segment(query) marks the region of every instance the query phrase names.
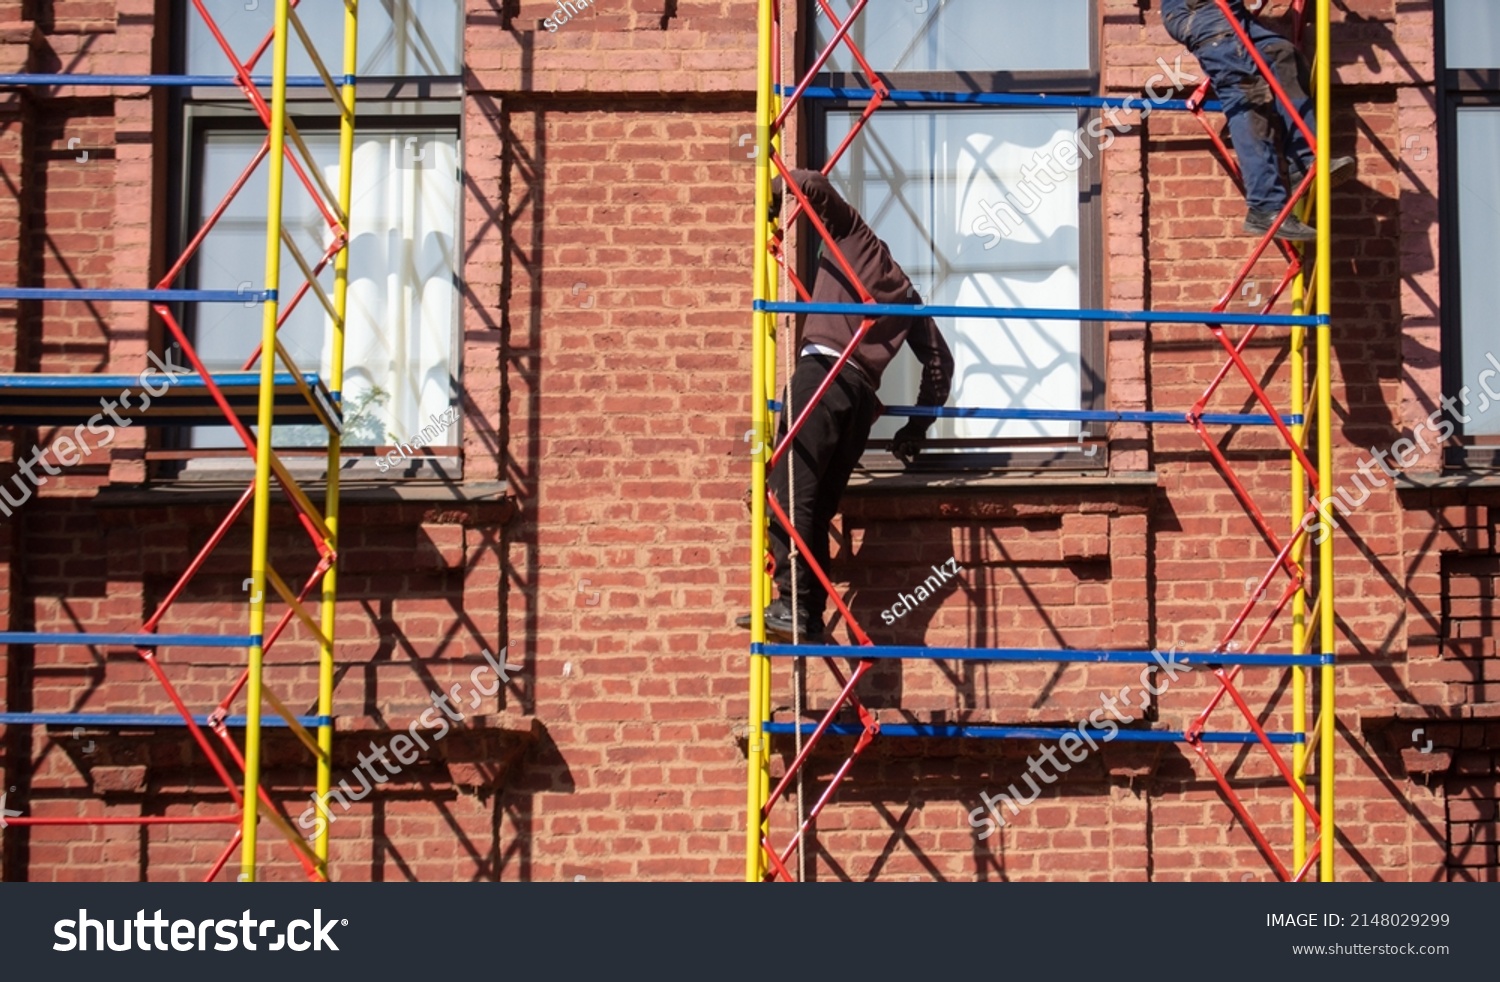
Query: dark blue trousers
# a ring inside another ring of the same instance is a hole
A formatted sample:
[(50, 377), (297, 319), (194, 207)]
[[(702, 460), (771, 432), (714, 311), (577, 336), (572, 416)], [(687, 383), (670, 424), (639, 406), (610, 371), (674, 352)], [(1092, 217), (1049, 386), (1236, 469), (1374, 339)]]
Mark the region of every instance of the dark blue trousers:
[[(1286, 128), (1288, 154), (1304, 173), (1312, 168), (1314, 155), (1291, 113), (1281, 104), (1217, 4), (1209, 0), (1162, 0), (1162, 18), (1169, 34), (1193, 53), (1211, 80), (1226, 117), (1230, 135), (1243, 174), (1248, 206), (1255, 210), (1280, 211), (1289, 195), (1280, 173), (1280, 149), (1276, 123), (1278, 116)], [(1308, 93), (1307, 66), (1292, 43), (1250, 18), (1236, 0), (1230, 6), (1310, 130), (1315, 132), (1314, 101)]]

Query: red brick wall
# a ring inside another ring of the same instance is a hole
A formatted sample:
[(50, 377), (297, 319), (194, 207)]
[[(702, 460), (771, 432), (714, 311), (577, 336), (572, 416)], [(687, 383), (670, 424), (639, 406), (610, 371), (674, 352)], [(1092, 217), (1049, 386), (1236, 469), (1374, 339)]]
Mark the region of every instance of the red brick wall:
[[(465, 480), (473, 492), (505, 480), (510, 497), (397, 503), (355, 497), (344, 513), (335, 782), (422, 713), (430, 692), (465, 682), (485, 648), (522, 667), (472, 720), (333, 824), (335, 876), (347, 879), (736, 879), (743, 869), (746, 638), (730, 626), (746, 602), (749, 367), (750, 170), (738, 141), (753, 123), (754, 5), (706, 2), (596, 4), (552, 34), (540, 24), (556, 5), (526, 0), (506, 7), (470, 4), (466, 57), (463, 375)], [(876, 641), (940, 645), (1204, 649), (1215, 643), (1272, 555), (1190, 428), (1115, 426), (1109, 437), (1114, 476), (1156, 472), (1159, 487), (1057, 480), (950, 490), (851, 489), (838, 527), (832, 572)], [(1344, 520), (1337, 544), (1340, 679), (1337, 753), (1341, 876), (1390, 880), (1495, 877), (1495, 852), (1494, 490), (1399, 490), (1390, 482)], [(1269, 879), (1273, 876), (1196, 756), (1180, 745), (1111, 745), (1072, 768), (999, 833), (979, 840), (967, 816), (1023, 773), (1032, 743), (886, 740), (869, 749), (816, 827), (808, 870), (819, 879)], [(1336, 200), (1334, 357), (1338, 474), (1412, 429), (1434, 408), (1440, 343), (1431, 5), (1359, 0), (1336, 9), (1335, 151), (1359, 156), (1361, 177)], [(7, 267), (23, 285), (145, 286), (165, 241), (151, 210), (131, 204), (171, 195), (153, 148), (164, 105), (133, 90), (13, 97), (0, 128), (0, 243), (25, 243)], [(0, 539), (4, 618), (16, 630), (135, 629), (227, 506), (91, 501), (101, 468), (56, 482)], [(1114, 308), (1194, 309), (1216, 301), (1251, 244), (1238, 230), (1243, 206), (1194, 120), (1159, 113), (1121, 133), (1104, 159), (1105, 297)], [(10, 727), (3, 734), (5, 776), (30, 814), (204, 814), (228, 807), (211, 771), (180, 731), (124, 738)], [(880, 720), (1075, 725), (1139, 667), (904, 663), (881, 665), (861, 690)], [(4, 876), (11, 879), (200, 878), (226, 842), (221, 829), (6, 831)], [(144, 4), (57, 4), (32, 36), (12, 4), (0, 5), (7, 59), (29, 54), (32, 70), (145, 71), (161, 61)], [(134, 371), (153, 329), (138, 307), (73, 303), (0, 311), (17, 370)], [(6, 709), (167, 711), (133, 652), (12, 649), (0, 683)], [(1224, 350), (1202, 327), (1108, 327), (1109, 401), (1117, 409), (1187, 410), (1219, 371)], [(1105, 88), (1129, 94), (1179, 49), (1135, 0), (1100, 0)], [(243, 525), (179, 604), (165, 630), (240, 630), (247, 555)], [(1214, 428), (1209, 434), (1285, 536), (1288, 455), (1272, 431)], [(1211, 753), (1284, 856), (1290, 853), (1291, 799), (1263, 754), (1218, 747)], [(233, 655), (205, 650), (167, 656), (167, 669), (194, 707), (212, 705), (238, 670)], [(302, 712), (316, 692), (314, 645), (298, 625), (270, 658), (272, 683)], [(282, 735), (268, 741), (268, 787), (294, 820), (306, 806), (311, 774), (299, 746)], [(1218, 680), (1200, 669), (1152, 701), (1152, 720), (1183, 729), (1215, 693)], [(965, 571), (952, 590), (888, 627), (878, 614), (950, 556)], [(1238, 683), (1268, 727), (1287, 728), (1292, 697), (1284, 674), (1255, 670)], [(1269, 330), (1245, 352), (1252, 374), (1287, 405), (1283, 330)], [(116, 448), (108, 477), (121, 484), (144, 476), (139, 432)], [(841, 763), (846, 741), (813, 756), (805, 792), (814, 799)], [(1210, 411), (1257, 411), (1244, 380), (1231, 374)], [(301, 876), (267, 826), (268, 878)], [(1280, 267), (1265, 260), (1231, 310), (1271, 287)], [(834, 694), (823, 667), (809, 666), (809, 705), (820, 708)], [(774, 706), (791, 719), (790, 666), (776, 664)], [(307, 541), (279, 514), (276, 536), (303, 559)], [(1210, 728), (1244, 730), (1232, 708), (1221, 708)], [(772, 769), (782, 774), (793, 746), (778, 739)], [(13, 457), (42, 435), (11, 432)], [(67, 143), (101, 149), (81, 164)], [(1284, 617), (1265, 644), (1288, 644)]]
[(515, 98), (501, 108), (512, 222), (506, 228), (507, 364), (521, 368), (510, 378), (508, 475), (527, 505), (508, 533), (510, 644), (536, 666), (537, 706), (560, 757), (527, 773), (514, 793), (533, 808), (534, 877), (733, 876), (742, 771), (732, 729), (745, 707), (735, 635), (727, 629), (745, 569), (743, 487), (746, 339), (737, 326), (749, 296), (743, 271), (749, 258), (742, 188), (748, 170), (730, 156), (745, 100), (736, 94), (737, 113), (702, 99), (689, 111), (673, 100), (615, 99), (609, 109), (546, 107)]

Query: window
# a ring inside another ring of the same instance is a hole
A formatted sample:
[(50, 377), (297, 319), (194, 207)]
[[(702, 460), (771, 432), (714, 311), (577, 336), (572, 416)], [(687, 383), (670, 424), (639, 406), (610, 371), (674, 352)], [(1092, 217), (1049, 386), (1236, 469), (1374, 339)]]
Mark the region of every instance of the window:
[[(1092, 64), (1091, 12), (1087, 0), (1053, 0), (1049, 4), (1024, 0), (904, 0), (900, 2), (870, 2), (849, 33), (875, 71), (897, 73), (928, 72), (995, 72), (1070, 71), (1086, 69)], [(846, 46), (841, 45), (827, 61), (831, 71), (855, 71), (857, 64)], [(833, 32), (816, 0), (812, 0), (820, 52)], [(831, 0), (841, 23), (851, 7), (849, 0)]]
[(1494, 276), (1494, 257), (1500, 253), (1500, 111), (1500, 6), (1489, 0), (1445, 0), (1439, 32), (1445, 66), (1441, 74), (1443, 101), (1443, 235), (1444, 343), (1445, 390), (1456, 399), (1467, 389), (1467, 404), (1456, 407), (1470, 422), (1460, 424), (1464, 445), (1450, 448), (1449, 463), (1461, 466), (1500, 468), (1500, 399), (1489, 394), (1500, 392), (1500, 337), (1494, 329), (1495, 310), (1500, 309), (1500, 280)]
[[(835, 166), (830, 178), (886, 242), (928, 304), (1049, 308), (1097, 308), (1101, 292), (1097, 274), (1099, 156), (1055, 151), (1080, 146), (1074, 135), (1092, 119), (1088, 111), (935, 103), (881, 106)], [(1091, 95), (1098, 91), (1090, 0), (950, 0), (942, 2), (869, 4), (850, 32), (867, 60), (892, 89), (958, 92), (1062, 92)], [(1013, 319), (937, 319), (956, 360), (951, 406), (1070, 410), (1103, 408), (1103, 336), (1098, 324)], [(1090, 433), (1076, 421), (940, 419), (930, 432), (936, 457), (955, 467), (1103, 466), (1103, 457), (1082, 454), (1079, 440)], [(865, 106), (864, 102), (810, 102), (821, 163), (841, 145)], [(886, 371), (879, 395), (886, 405), (910, 405), (920, 379), (915, 358), (903, 354)], [(869, 87), (847, 47), (839, 46), (819, 84), (853, 88)], [(834, 33), (828, 20), (815, 14), (814, 58)], [(886, 416), (871, 435), (887, 439), (904, 420)], [(832, 0), (840, 21), (849, 14), (849, 0)], [(878, 466), (890, 458), (871, 454), (866, 463)], [(1062, 164), (1036, 167), (1050, 153)]]
[[(462, 0), (379, 0), (359, 5), (358, 74), (361, 78), (458, 77), (461, 73)], [(242, 60), (252, 55), (273, 27), (274, 3), (249, 4), (239, 0), (204, 0), (203, 5)], [(318, 55), (336, 78), (342, 63), (344, 3), (323, 1), (300, 4), (295, 9), (309, 36), (318, 44)], [(229, 67), (218, 42), (190, 1), (182, 4), (185, 21), (185, 71), (190, 74), (227, 75)], [(311, 57), (293, 32), (288, 44), (288, 74), (311, 75), (315, 71)], [(269, 51), (257, 68), (260, 73), (269, 74)], [(415, 11), (420, 2), (420, 19)]]
[[(458, 0), (421, 0), (421, 20), (413, 15), (416, 0), (361, 4), (344, 398), (346, 447), (388, 446), (413, 440), (434, 417), (441, 419), (457, 397), (460, 246), (461, 5)], [(265, 131), (244, 99), (234, 90), (194, 88), (182, 100), (184, 164), (183, 241), (197, 229), (261, 147)], [(267, 174), (262, 163), (207, 238), (190, 269), (190, 287), (209, 289), (260, 289), (264, 256)], [(239, 370), (260, 341), (260, 306), (200, 305), (188, 313), (198, 350), (212, 371)], [(339, 186), (338, 117), (326, 88), (291, 89), (289, 111), (330, 189)], [(300, 369), (327, 377), (331, 369), (332, 319), (312, 293), (305, 296), (280, 330), (283, 344)], [(284, 214), (287, 231), (303, 256), (314, 263), (330, 243), (328, 230), (311, 195), (287, 169)], [(270, 30), (270, 3), (248, 6), (240, 0), (213, 0), (205, 5), (244, 59)], [(182, 13), (182, 69), (193, 74), (228, 75), (228, 62), (201, 17), (189, 5)], [(299, 6), (309, 36), (319, 40), (319, 56), (336, 76), (342, 63), (342, 3)], [(230, 428), (199, 426), (185, 436), (193, 450), (240, 447)], [(277, 444), (288, 447), (325, 445), (321, 427), (278, 426)], [(289, 74), (313, 75), (313, 63), (294, 32), (289, 41)], [(289, 249), (282, 248), (283, 299), (303, 280)], [(458, 446), (458, 427), (449, 426), (425, 443), (436, 451)], [(331, 297), (332, 264), (319, 278)], [(254, 71), (267, 71), (269, 52)]]

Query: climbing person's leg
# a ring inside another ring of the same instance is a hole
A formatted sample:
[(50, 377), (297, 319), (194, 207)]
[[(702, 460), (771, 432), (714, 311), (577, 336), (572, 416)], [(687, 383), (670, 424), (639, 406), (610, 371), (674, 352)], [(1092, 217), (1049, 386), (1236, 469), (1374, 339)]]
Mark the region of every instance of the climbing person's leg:
[(1252, 22), (1249, 33), (1254, 43), (1292, 104), (1291, 110), (1272, 91), (1268, 93), (1287, 129), (1287, 157), (1295, 169), (1304, 173), (1313, 165), (1314, 153), (1297, 121), (1305, 122), (1308, 132), (1316, 134), (1315, 101), (1309, 93), (1310, 83), (1308, 63), (1290, 41), (1258, 24)]
[[(818, 489), (818, 498), (815, 503), (814, 526), (823, 528), (825, 532), (818, 540), (819, 545), (809, 544), (815, 551), (814, 558), (825, 571), (829, 570), (831, 561), (828, 530), (839, 510), (842, 498), (854, 470), (863, 455), (876, 412), (876, 393), (866, 378), (853, 365), (847, 365), (829, 395), (838, 389), (838, 404), (842, 409), (842, 438), (835, 450)], [(810, 596), (809, 618), (811, 623), (822, 624), (825, 611), (826, 591), (819, 590)]]

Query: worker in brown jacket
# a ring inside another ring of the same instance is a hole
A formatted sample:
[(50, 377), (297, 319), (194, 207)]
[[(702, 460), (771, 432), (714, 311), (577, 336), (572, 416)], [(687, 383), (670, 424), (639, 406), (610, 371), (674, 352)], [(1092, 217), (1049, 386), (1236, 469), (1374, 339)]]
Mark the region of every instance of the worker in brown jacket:
[[(876, 395), (884, 371), (905, 343), (923, 366), (917, 405), (942, 406), (950, 395), (954, 358), (930, 316), (879, 316), (797, 434), (791, 451), (783, 455), (770, 472), (766, 486), (788, 513), (821, 570), (829, 571), (829, 529), (853, 470), (861, 458), (873, 423), (884, 410)], [(790, 173), (862, 285), (877, 304), (919, 304), (923, 302), (885, 244), (820, 171), (795, 170)], [(792, 420), (802, 413), (865, 319), (860, 313), (813, 314), (806, 317), (797, 364), (785, 393), (778, 433), (778, 445)], [(768, 634), (791, 639), (794, 630), (789, 534), (773, 517), (770, 536), (778, 598), (765, 609)], [(799, 555), (796, 582), (796, 634), (802, 641), (821, 641), (827, 594)], [(838, 260), (824, 248), (810, 295), (813, 303), (859, 304), (863, 299)], [(932, 419), (912, 418), (896, 433), (891, 446), (897, 456), (909, 461), (918, 453)], [(773, 208), (779, 214), (781, 193), (778, 179)], [(748, 628), (748, 615), (738, 621)]]

